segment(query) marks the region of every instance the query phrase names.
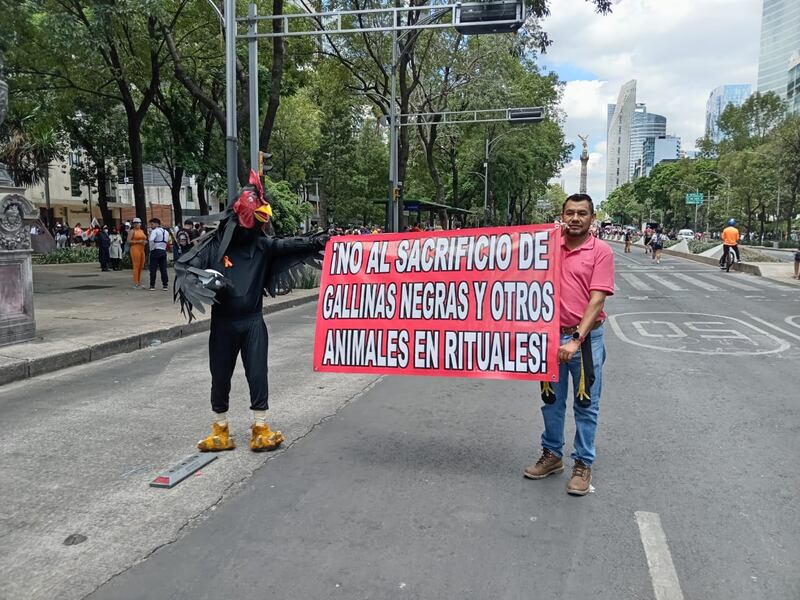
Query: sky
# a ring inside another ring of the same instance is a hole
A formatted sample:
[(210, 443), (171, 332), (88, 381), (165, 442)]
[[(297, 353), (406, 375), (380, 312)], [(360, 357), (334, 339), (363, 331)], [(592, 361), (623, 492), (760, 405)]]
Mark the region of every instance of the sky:
[(610, 15), (602, 16), (595, 13), (592, 4), (584, 0), (554, 0), (551, 4), (551, 15), (543, 21), (543, 27), (553, 41), (552, 47), (538, 59), (543, 68), (557, 72), (566, 83), (561, 106), (566, 115), (564, 127), (567, 140), (575, 144), (573, 159), (560, 174), (568, 193), (578, 192), (580, 175), (580, 134), (589, 136), (588, 192), (597, 203), (605, 198), (606, 124), (608, 103), (615, 103), (621, 85), (632, 79), (637, 79), (637, 102), (645, 102), (648, 111), (667, 116), (667, 134), (680, 136), (683, 149), (695, 149), (695, 139), (703, 136), (705, 124), (705, 107), (710, 91), (719, 85), (750, 83), (755, 91), (758, 62), (762, 0), (617, 0)]

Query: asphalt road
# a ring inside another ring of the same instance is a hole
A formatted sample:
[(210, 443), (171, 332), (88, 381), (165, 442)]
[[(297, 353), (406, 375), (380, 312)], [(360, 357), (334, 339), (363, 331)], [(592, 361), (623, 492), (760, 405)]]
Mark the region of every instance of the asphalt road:
[[(12, 553), (14, 568), (8, 569), (8, 542), (0, 550), (0, 596), (77, 598), (108, 579), (89, 598), (279, 598), (302, 600), (329, 598), (501, 599), (799, 599), (800, 519), (796, 497), (800, 484), (800, 411), (797, 388), (800, 359), (800, 289), (667, 256), (657, 267), (639, 250), (624, 256), (616, 244), (618, 293), (608, 301), (607, 352), (593, 493), (581, 499), (565, 495), (566, 474), (539, 481), (523, 480), (522, 469), (537, 458), (541, 423), (538, 394), (533, 384), (423, 378), (387, 378), (325, 377), (332, 392), (317, 389), (318, 378), (300, 358), (312, 344), (313, 306), (273, 316), (272, 334), (280, 367), (272, 366), (275, 417), (294, 443), (272, 460), (258, 462), (243, 448), (227, 454), (172, 491), (145, 488), (154, 471), (146, 469), (133, 486), (119, 483), (118, 495), (133, 494), (154, 513), (149, 516), (129, 504), (107, 506), (103, 534), (68, 508), (43, 516), (53, 490), (41, 489), (27, 512), (15, 513), (8, 541), (52, 566)], [(149, 381), (173, 381), (169, 398), (184, 398), (171, 408), (151, 402), (135, 416), (137, 430), (165, 420), (146, 441), (150, 462), (176, 437), (187, 450), (186, 439), (203, 427), (206, 377), (202, 345), (182, 342), (69, 371), (60, 376), (0, 390), (0, 418), (5, 423), (59, 420), (70, 443), (47, 446), (50, 453), (80, 454), (82, 431), (94, 425), (84, 407), (105, 390), (90, 388), (81, 399), (67, 390), (111, 371), (116, 381)], [(38, 440), (25, 449), (38, 459), (18, 457), (13, 439), (0, 443), (4, 457), (0, 481), (20, 486), (49, 480), (33, 467), (49, 458)], [(92, 444), (91, 451), (109, 453), (82, 463), (119, 482), (115, 443), (123, 455), (138, 440), (126, 429), (127, 407), (108, 431), (122, 433)], [(35, 553), (35, 544), (50, 544), (46, 525), (59, 528), (59, 518), (70, 522), (57, 533), (79, 529), (90, 533), (87, 543)], [(77, 470), (61, 477), (64, 483), (90, 491), (95, 473)], [(0, 511), (27, 504), (10, 496), (0, 499)], [(307, 414), (288, 409), (309, 402), (318, 407)], [(193, 519), (178, 509), (194, 499)], [(100, 482), (97, 503), (109, 492)], [(294, 378), (280, 376), (280, 368), (291, 369)], [(42, 576), (50, 585), (34, 587)], [(14, 466), (25, 472), (12, 479)]]

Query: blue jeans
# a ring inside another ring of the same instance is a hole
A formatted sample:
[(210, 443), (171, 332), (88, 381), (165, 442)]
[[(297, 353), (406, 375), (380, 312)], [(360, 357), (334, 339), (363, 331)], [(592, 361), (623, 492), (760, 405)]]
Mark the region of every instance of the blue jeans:
[[(576, 430), (571, 458), (591, 466), (595, 458), (595, 440), (602, 383), (602, 367), (605, 361), (604, 329), (602, 326), (590, 333), (594, 366), (595, 380), (590, 389), (591, 405), (583, 409), (574, 399), (577, 394), (581, 370), (581, 351), (579, 350), (568, 363), (559, 365), (559, 382), (553, 385), (557, 400), (552, 404), (543, 404), (542, 409), (545, 428), (541, 438), (541, 446), (559, 457), (563, 457), (565, 415), (568, 391), (569, 374), (572, 374), (573, 406)], [(560, 340), (561, 346), (571, 339), (571, 335), (562, 335)]]

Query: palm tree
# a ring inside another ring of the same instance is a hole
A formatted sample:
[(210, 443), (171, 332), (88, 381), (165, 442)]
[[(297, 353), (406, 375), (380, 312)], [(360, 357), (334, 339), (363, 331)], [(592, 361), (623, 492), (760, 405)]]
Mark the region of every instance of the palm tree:
[(66, 150), (64, 139), (60, 132), (52, 127), (34, 124), (29, 125), (24, 120), (13, 123), (6, 123), (7, 135), (4, 140), (0, 142), (0, 162), (4, 162), (11, 177), (17, 186), (31, 186), (43, 181), (44, 185), (47, 214), (47, 228), (52, 229), (51, 214), (49, 176), (49, 167), (51, 162), (62, 157)]

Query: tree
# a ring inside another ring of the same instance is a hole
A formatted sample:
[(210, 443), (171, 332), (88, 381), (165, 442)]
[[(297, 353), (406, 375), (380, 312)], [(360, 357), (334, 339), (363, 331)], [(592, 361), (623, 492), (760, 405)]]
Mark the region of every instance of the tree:
[(313, 160), (321, 141), (320, 127), (322, 114), (309, 89), (303, 88), (294, 95), (284, 98), (274, 123), (272, 149), (275, 172), (291, 184), (301, 183), (306, 180), (308, 169), (312, 167)]
[(772, 92), (763, 93), (757, 92), (752, 95), (740, 106), (728, 105), (719, 117), (718, 123), (720, 131), (725, 137), (718, 146), (719, 154), (755, 147), (765, 143), (767, 137), (783, 119), (785, 114), (785, 105), (778, 95)]
[(6, 134), (2, 137), (6, 140), (0, 144), (0, 162), (5, 163), (10, 176), (18, 186), (29, 186), (43, 181), (44, 185), (47, 213), (47, 227), (52, 230), (52, 217), (50, 203), (49, 166), (51, 162), (61, 157), (67, 152), (61, 132), (46, 123), (38, 123), (30, 119), (10, 120), (5, 124)]

